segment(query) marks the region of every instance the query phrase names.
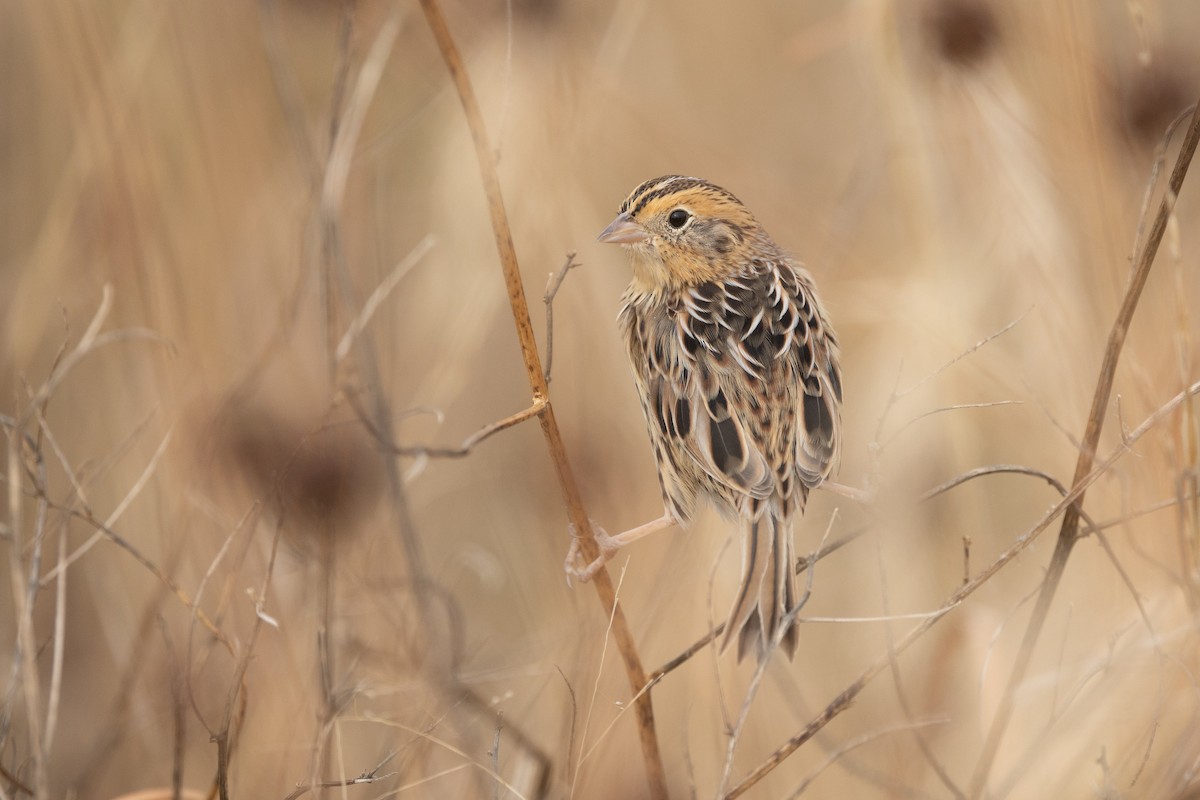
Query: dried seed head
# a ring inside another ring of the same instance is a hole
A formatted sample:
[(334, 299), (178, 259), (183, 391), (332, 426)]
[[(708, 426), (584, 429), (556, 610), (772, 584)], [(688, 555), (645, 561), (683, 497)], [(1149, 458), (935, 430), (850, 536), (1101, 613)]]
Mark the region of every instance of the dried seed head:
[(1123, 131), (1128, 132), (1138, 144), (1152, 147), (1158, 144), (1170, 123), (1181, 113), (1196, 96), (1195, 81), (1191, 80), (1171, 61), (1159, 58), (1148, 68), (1138, 70), (1118, 101), (1118, 111), (1115, 122)]
[(998, 45), (1001, 35), (998, 20), (991, 6), (983, 0), (937, 0), (928, 8), (925, 20), (926, 33), (940, 57), (954, 66), (962, 68), (971, 67), (982, 63)]
[(312, 527), (344, 532), (372, 502), (379, 490), (381, 469), (378, 456), (357, 427), (350, 425), (323, 427), (319, 420), (307, 427), (265, 408), (250, 408), (231, 413), (219, 428), (218, 446), (225, 454), (234, 472), (266, 500), (279, 502), (287, 514), (296, 513), (301, 521), (320, 524)]

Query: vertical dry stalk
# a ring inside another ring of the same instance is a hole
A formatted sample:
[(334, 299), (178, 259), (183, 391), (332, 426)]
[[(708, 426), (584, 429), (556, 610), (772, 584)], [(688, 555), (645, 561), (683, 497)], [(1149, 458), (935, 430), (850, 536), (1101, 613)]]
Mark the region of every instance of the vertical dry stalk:
[[(473, 140), (488, 204), (491, 222), (534, 405), (543, 404), (538, 416), (571, 522), (581, 534), (580, 544), (586, 560), (596, 559), (599, 553), (548, 397), (548, 388), (539, 356), (492, 150), (487, 137), (484, 121), (462, 59), (436, 0), (421, 0), (421, 7), (456, 87)], [(667, 798), (665, 774), (656, 736), (650, 691), (646, 691), (647, 679), (632, 633), (617, 599), (610, 574), (603, 567), (595, 576), (592, 583), (607, 615), (611, 617), (611, 629), (623, 661), (634, 699), (639, 735), (651, 797)]]
[[(1200, 103), (1194, 109), (1177, 160), (1147, 239), (1137, 261), (1120, 309), (1110, 331), (1072, 483), (1073, 488), (1081, 487), (1094, 466), (1096, 452), (1112, 390), (1116, 369), (1131, 322), (1175, 205), (1177, 197), (1200, 138)], [(1071, 552), (1080, 535), (1079, 525), (1084, 494), (1080, 491), (1077, 499), (1066, 509), (1055, 548), (1029, 624), (971, 781), (968, 796), (975, 798), (981, 796), (1014, 708), (1016, 691), (1025, 679), (1035, 646), (1048, 615), (1049, 608), (1062, 578)]]
[[(22, 536), (24, 525), (22, 499), (22, 471), (27, 465), (23, 463), (22, 450), (40, 463), (40, 458), (25, 437), (19, 421), (7, 433), (8, 447), (7, 471), (10, 545), (10, 576), (17, 627), (17, 652), (12, 673), (14, 683), (19, 678), (28, 729), (35, 798), (49, 797), (49, 774), (41, 727), (41, 689), (37, 662), (37, 645), (34, 632), (33, 606), (36, 599), (46, 504), (44, 498), (39, 500), (31, 541), (27, 543)], [(28, 577), (22, 570), (25, 565), (23, 550), (30, 549)]]

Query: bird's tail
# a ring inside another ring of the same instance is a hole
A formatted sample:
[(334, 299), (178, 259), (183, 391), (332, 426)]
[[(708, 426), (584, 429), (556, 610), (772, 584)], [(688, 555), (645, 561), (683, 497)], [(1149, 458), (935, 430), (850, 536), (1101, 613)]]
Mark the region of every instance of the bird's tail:
[(770, 642), (779, 634), (782, 647), (792, 659), (797, 647), (797, 629), (793, 619), (788, 616), (799, 600), (794, 564), (792, 536), (790, 522), (779, 518), (767, 511), (757, 519), (745, 522), (743, 529), (743, 562), (742, 581), (725, 629), (721, 646), (722, 652), (737, 637), (739, 662), (752, 650), (760, 660), (766, 656)]

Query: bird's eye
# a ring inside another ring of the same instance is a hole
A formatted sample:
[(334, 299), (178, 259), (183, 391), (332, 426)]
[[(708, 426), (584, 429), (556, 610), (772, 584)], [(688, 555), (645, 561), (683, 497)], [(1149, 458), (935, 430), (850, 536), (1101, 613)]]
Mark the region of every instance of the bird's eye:
[(682, 229), (691, 218), (690, 213), (683, 208), (677, 208), (670, 213), (667, 220), (669, 225), (676, 230)]

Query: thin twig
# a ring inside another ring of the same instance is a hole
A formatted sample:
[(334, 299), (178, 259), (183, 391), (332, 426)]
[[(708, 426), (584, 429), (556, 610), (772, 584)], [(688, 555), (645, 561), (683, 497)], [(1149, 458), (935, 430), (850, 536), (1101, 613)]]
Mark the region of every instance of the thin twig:
[[(920, 727), (916, 723), (902, 676), (891, 623), (884, 622), (885, 643), (896, 697), (906, 721), (911, 727), (911, 733), (923, 757), (951, 796), (960, 799), (964, 797), (962, 790), (953, 779), (945, 766), (934, 752)], [(874, 537), (882, 610), (885, 617), (890, 614), (890, 596), (881, 537), (877, 532)]]
[[(234, 724), (235, 711), (242, 717), (238, 702), (240, 697), (242, 710), (246, 701), (244, 679), (250, 664), (261, 628), (264, 621), (262, 613), (255, 613), (249, 637), (230, 681), (221, 726), (212, 738), (217, 742), (217, 788), (221, 800), (230, 800), (228, 783), (230, 763), (236, 744), (235, 737), (237, 730)], [(262, 581), (254, 598), (256, 612), (264, 606), (274, 572), (274, 568), (282, 535), (282, 525), (277, 523), (271, 538), (270, 549)]]
[(570, 727), (568, 739), (568, 749), (565, 755), (566, 783), (572, 785), (574, 763), (572, 757), (574, 751), (576, 735), (576, 722), (578, 714), (577, 698), (574, 688), (561, 668), (555, 665), (556, 670), (562, 679), (567, 689), (570, 700)]
[(959, 410), (991, 408), (1001, 406), (1022, 405), (1022, 401), (1016, 400), (1002, 400), (986, 402), (956, 404), (932, 409), (924, 412), (906, 421), (880, 446), (885, 449), (900, 436), (903, 432), (916, 423), (928, 417), (951, 411)]
[[(10, 698), (19, 685), (24, 702), (34, 786), (38, 798), (49, 797), (49, 775), (41, 727), (41, 704), (40, 677), (37, 667), (37, 649), (34, 632), (33, 605), (37, 589), (37, 573), (46, 504), (44, 497), (38, 501), (31, 541), (30, 574), (23, 573), (22, 554), (26, 546), (23, 537), (25, 530), (23, 499), (22, 462), (29, 457), (37, 461), (36, 481), (44, 485), (44, 465), (39, 452), (26, 450), (28, 440), (21, 427), (11, 427), (7, 434), (8, 453), (7, 468), (9, 523), (11, 542), (10, 577), (17, 631), (15, 652), (13, 656), (13, 680), (10, 684)], [(6, 720), (9, 715), (6, 701), (4, 713)]]
[(885, 736), (904, 731), (915, 731), (935, 725), (943, 724), (948, 720), (941, 718), (910, 722), (870, 732), (845, 742), (841, 747), (830, 753), (822, 763), (799, 784), (789, 797), (792, 800), (799, 798), (822, 773), (844, 755), (855, 749)]
[[(548, 397), (548, 388), (541, 364), (495, 162), (480, 109), (464, 63), (437, 0), (420, 0), (421, 7), (456, 88), (474, 144), (515, 326), (534, 402)], [(650, 693), (641, 691), (647, 686), (646, 677), (631, 629), (617, 600), (611, 577), (606, 569), (601, 568), (591, 582), (606, 613), (612, 620), (612, 631), (633, 693), (641, 748), (651, 797), (664, 798), (668, 795), (664, 768), (658, 744)], [(547, 402), (539, 418), (570, 520), (579, 536), (580, 547), (585, 560), (594, 561), (600, 553), (572, 471), (551, 404)]]
[[(588, 699), (587, 710), (584, 720), (580, 748), (580, 756), (574, 772), (577, 781), (584, 764), (611, 728), (611, 724), (603, 730), (592, 745), (588, 747), (587, 739), (593, 712), (595, 709), (607, 654), (613, 616), (610, 614), (608, 624), (597, 661), (597, 669), (590, 696)], [(620, 572), (616, 589), (618, 596), (622, 587), (624, 579), (627, 573), (624, 567)], [(573, 796), (577, 786), (573, 783), (570, 788), (569, 794)]]
[[(399, 32), (405, 6), (395, 4), (374, 39), (345, 104), (335, 102), (330, 121), (330, 147), (320, 175), (320, 189), (317, 211), (325, 310), (329, 336), (327, 356), (331, 380), (335, 380), (338, 366), (337, 347), (332, 338), (335, 304), (334, 286), (346, 313), (360, 317), (362, 310), (354, 301), (355, 290), (342, 245), (340, 214), (353, 156), (364, 120)], [(398, 458), (385, 458), (384, 462), (385, 484), (392, 502), (393, 528), (398, 533), (405, 556), (405, 564), (413, 586), (430, 586), (421, 542), (416, 530)], [(381, 442), (392, 441), (392, 410), (382, 388), (384, 384), (376, 342), (367, 329), (360, 329), (350, 346), (358, 355), (357, 364), (368, 387), (369, 413), (362, 415)], [(411, 597), (415, 616), (420, 622), (413, 630), (424, 636), (429, 635), (429, 591), (415, 591)], [(343, 74), (338, 75), (335, 96), (342, 85), (348, 85), (349, 35), (344, 35), (341, 44)], [(354, 3), (346, 6), (345, 26), (353, 25)], [(442, 668), (431, 661), (426, 665), (435, 672)], [(423, 645), (418, 648), (424, 652), (434, 652)]]
[(314, 781), (297, 787), (293, 792), (286, 796), (285, 800), (296, 800), (308, 792), (318, 788), (338, 788), (368, 784), (396, 776), (397, 772), (378, 774), (397, 754), (400, 750), (393, 750), (373, 768), (360, 774), (357, 778), (332, 781), (320, 782)]
[(335, 349), (335, 359), (340, 362), (348, 355), (355, 339), (367, 325), (377, 308), (416, 264), (433, 248), (436, 239), (431, 235), (426, 235), (417, 244), (393, 269), (389, 274), (370, 294), (359, 313), (350, 324)]
[(398, 445), (383, 441), (371, 425), (369, 419), (364, 417), (363, 421), (381, 445), (394, 454), (406, 456), (444, 458), (459, 458), (468, 456), (476, 446), (493, 435), (539, 415), (547, 405), (547, 400), (539, 397), (530, 407), (483, 427), (467, 438), (457, 447), (441, 447), (417, 445)]
[(396, 776), (396, 772), (381, 774), (364, 774), (352, 779), (318, 782), (304, 784), (286, 796), (285, 800), (296, 800), (314, 789), (337, 788), (369, 784)]
[[(501, 741), (501, 735), (503, 728), (502, 715), (497, 714), (497, 722), (494, 734), (492, 747), (488, 754), (492, 761), (492, 769), (496, 774), (500, 774), (499, 758)], [(500, 800), (501, 794), (501, 785), (497, 782), (494, 786), (493, 800)]]
[(895, 399), (902, 398), (913, 392), (921, 386), (942, 374), (955, 364), (1011, 330), (1022, 321), (1029, 314), (1032, 309), (1028, 309), (998, 330), (990, 334), (959, 353), (932, 372), (923, 377), (904, 390), (892, 392)]
[(717, 637), (722, 634), (728, 621), (717, 624), (706, 634), (675, 657), (650, 673), (648, 677), (651, 685), (658, 682), (668, 674), (685, 663)]
[[(926, 502), (964, 483), (986, 476), (998, 474), (1024, 474), (1040, 478), (1054, 485), (1057, 479), (1040, 470), (1022, 465), (999, 464), (974, 468), (928, 490), (918, 497), (918, 502)], [(797, 573), (807, 569), (812, 564), (821, 560), (860, 538), (872, 529), (870, 525), (864, 525), (848, 532), (837, 539), (798, 558), (795, 567)]]
[(228, 638), (219, 628), (194, 602), (175, 580), (127, 539), (119, 534), (105, 523), (98, 520), (85, 511), (66, 507), (51, 503), (50, 506), (90, 525), (95, 528), (96, 532), (130, 554), (135, 560), (149, 571), (168, 589), (177, 597), (184, 606), (194, 613), (207, 630), (233, 654), (233, 645)]
[(260, 0), (259, 7), (265, 53), (270, 69), (270, 74), (275, 86), (275, 94), (279, 99), (287, 122), (286, 127), (292, 139), (293, 146), (302, 164), (314, 177), (318, 159), (304, 112), (303, 96), (293, 73), (287, 66), (279, 23), (276, 17), (276, 6), (279, 0)]
[[(117, 506), (102, 523), (95, 522), (96, 530), (89, 539), (40, 579), (40, 585), (44, 586), (55, 579), (81, 558), (109, 532), (147, 484), (154, 473), (172, 438), (172, 431), (168, 430), (142, 473)], [(90, 508), (85, 510), (81, 517), (93, 521)]]
[[(552, 760), (517, 723), (509, 719), (505, 726), (507, 739), (518, 747), (512, 749), (514, 753), (521, 751), (534, 762), (535, 777), (531, 780), (535, 797), (542, 797), (545, 793), (549, 778)], [(496, 702), (483, 699), (475, 690), (456, 678), (452, 678), (442, 689), (455, 706), (461, 704), (480, 713), (489, 715), (496, 714)]]
[(372, 723), (404, 731), (460, 757), (466, 762), (461, 766), (469, 766), (481, 771), (493, 780), (500, 784), (520, 800), (529, 800), (517, 788), (504, 779), (502, 775), (492, 771), (490, 767), (477, 760), (453, 744), (432, 734), (431, 730), (422, 730), (414, 728), (397, 721), (368, 715), (357, 717), (349, 716), (342, 718), (348, 722), (359, 721)]
[[(246, 512), (225, 538), (210, 563), (196, 590), (196, 594), (189, 620), (188, 634), (185, 652), (184, 675), (185, 686), (190, 704), (197, 718), (210, 735), (214, 734), (213, 728), (209, 726), (196, 700), (192, 678), (195, 628), (202, 614), (200, 608), (209, 582), (231, 546), (234, 539), (242, 529), (253, 530), (253, 520), (257, 522), (258, 503), (256, 502)], [(205, 626), (210, 630), (216, 626), (211, 621)], [(235, 655), (231, 649), (230, 654)]]
[[(1177, 160), (1144, 247), (1140, 252), (1120, 309), (1110, 331), (1072, 483), (1077, 488), (1092, 469), (1114, 382), (1116, 369), (1130, 325), (1174, 208), (1175, 202), (1200, 139), (1200, 104), (1194, 108)], [(969, 786), (968, 795), (976, 799), (984, 793), (988, 777), (1015, 706), (1017, 690), (1025, 678), (1035, 647), (1048, 615), (1050, 605), (1057, 592), (1072, 550), (1080, 535), (1079, 524), (1084, 492), (1078, 491), (1079, 498), (1064, 513), (1048, 571), (1007, 684), (995, 714)], [(1177, 123), (1173, 123), (1165, 137), (1169, 139)]]
[(546, 354), (544, 369), (545, 381), (548, 386), (551, 381), (551, 376), (553, 352), (553, 302), (569, 270), (581, 265), (574, 261), (576, 254), (573, 250), (567, 253), (565, 262), (558, 271), (550, 276), (543, 298), (546, 308), (546, 341), (545, 350)]
[[(53, 637), (54, 644), (47, 710), (44, 749), (49, 759), (52, 750), (54, 737), (56, 733), (61, 696), (64, 658), (67, 593), (67, 577), (64, 572), (56, 586), (55, 601), (54, 632)], [(59, 530), (58, 551), (58, 563), (62, 564), (66, 557), (67, 549), (68, 526), (62, 525)]]
[(970, 558), (972, 542), (971, 536), (963, 535), (962, 538), (963, 564), (963, 578), (962, 582), (965, 586), (970, 580)]
[[(812, 593), (815, 570), (809, 567), (805, 590), (793, 607), (787, 609), (783, 623), (777, 626), (765, 649), (759, 656), (755, 671), (747, 688), (737, 720), (731, 731), (726, 749), (726, 755), (718, 790), (718, 796), (723, 795), (731, 775), (736, 748), (748, 720), (750, 711), (773, 653), (777, 650), (785, 635), (797, 622), (797, 616), (806, 605)], [(822, 545), (827, 540), (837, 519), (837, 509), (831, 516), (821, 540)]]

